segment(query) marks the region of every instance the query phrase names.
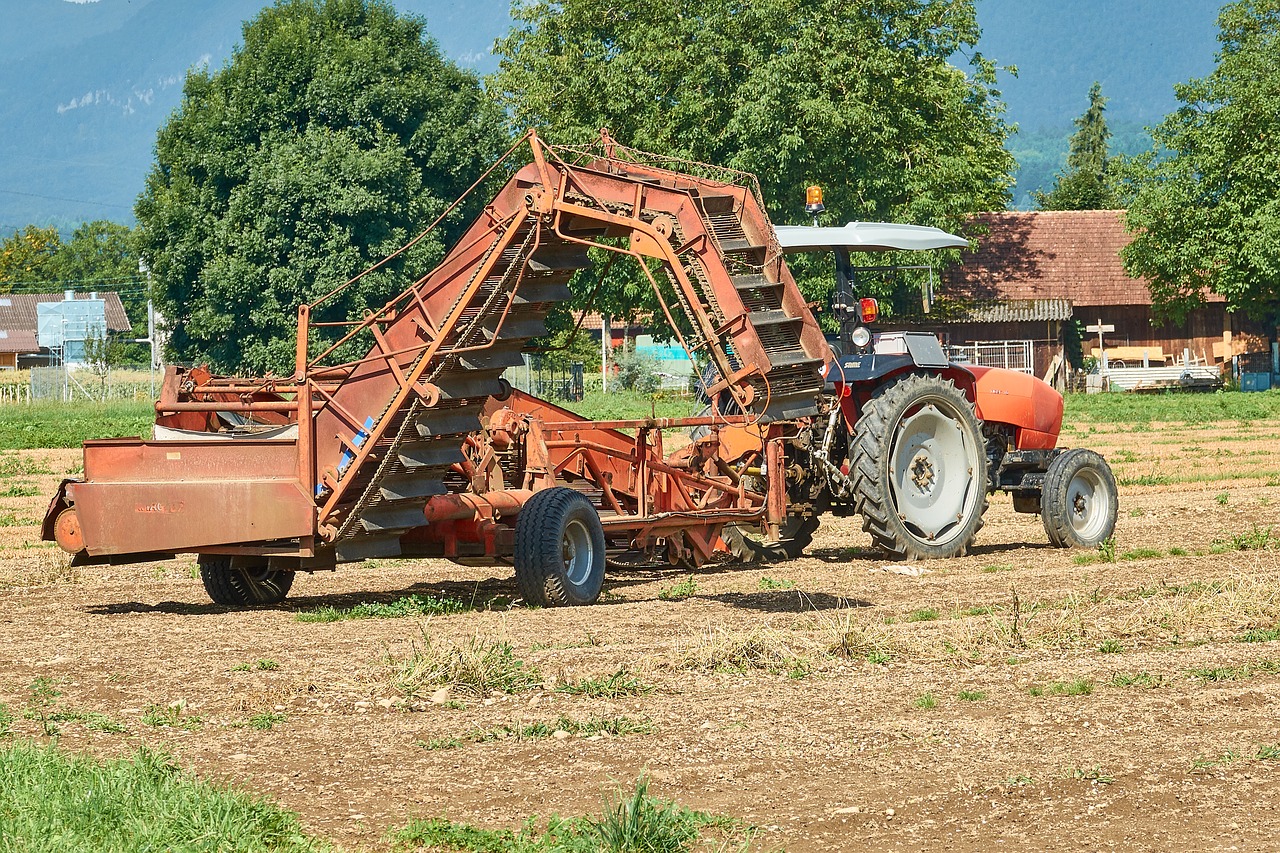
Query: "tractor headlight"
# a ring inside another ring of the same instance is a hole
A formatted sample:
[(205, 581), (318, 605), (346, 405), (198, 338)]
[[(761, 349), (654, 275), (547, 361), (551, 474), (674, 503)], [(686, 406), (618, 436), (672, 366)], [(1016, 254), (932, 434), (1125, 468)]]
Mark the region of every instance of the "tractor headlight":
[(870, 344), (872, 337), (870, 330), (864, 326), (858, 326), (853, 331), (851, 336), (853, 345), (862, 348)]

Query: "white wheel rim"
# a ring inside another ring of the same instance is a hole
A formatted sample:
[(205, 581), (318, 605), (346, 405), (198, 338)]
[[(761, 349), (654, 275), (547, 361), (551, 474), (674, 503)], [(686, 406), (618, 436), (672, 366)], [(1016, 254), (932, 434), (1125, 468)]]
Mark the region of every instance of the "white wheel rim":
[(591, 575), (595, 555), (594, 542), (590, 531), (582, 521), (574, 519), (566, 525), (562, 538), (562, 560), (567, 581), (575, 586), (582, 586)]
[(1110, 499), (1110, 488), (1094, 468), (1082, 468), (1072, 478), (1067, 489), (1066, 514), (1072, 528), (1081, 541), (1090, 541), (1101, 538), (1107, 524)]
[(909, 533), (921, 541), (933, 545), (944, 545), (963, 533), (964, 523), (973, 511), (982, 484), (976, 483), (974, 475), (979, 451), (956, 418), (945, 413), (933, 402), (927, 402), (898, 423), (893, 438), (890, 463), (890, 484), (895, 511)]

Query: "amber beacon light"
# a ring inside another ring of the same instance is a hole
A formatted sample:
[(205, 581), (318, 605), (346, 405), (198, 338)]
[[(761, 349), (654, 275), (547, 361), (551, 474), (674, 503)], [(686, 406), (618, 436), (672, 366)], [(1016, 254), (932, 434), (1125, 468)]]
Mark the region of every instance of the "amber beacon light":
[(823, 192), (821, 187), (816, 185), (812, 185), (806, 188), (806, 202), (805, 209), (807, 214), (811, 215), (815, 215), (824, 211), (825, 209), (823, 202)]

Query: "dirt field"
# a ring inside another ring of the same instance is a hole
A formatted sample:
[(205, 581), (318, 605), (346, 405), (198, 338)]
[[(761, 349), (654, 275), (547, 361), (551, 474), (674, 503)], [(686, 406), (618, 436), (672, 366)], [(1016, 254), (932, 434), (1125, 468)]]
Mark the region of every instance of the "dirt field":
[[(856, 519), (825, 521), (807, 558), (786, 565), (748, 569), (611, 575), (606, 602), (592, 608), (536, 610), (508, 606), (516, 588), (507, 574), (437, 562), (377, 562), (299, 578), (285, 607), (237, 613), (209, 604), (189, 560), (135, 567), (67, 569), (60, 552), (41, 543), (34, 525), (60, 476), (78, 465), (77, 451), (9, 452), (1, 455), (0, 558), (0, 694), (19, 734), (36, 736), (38, 722), (21, 718), (36, 677), (53, 679), (59, 709), (101, 713), (128, 728), (126, 733), (93, 732), (87, 717), (62, 723), (61, 746), (106, 756), (160, 744), (201, 776), (235, 781), (300, 813), (306, 825), (349, 850), (387, 850), (384, 832), (417, 816), (439, 816), (489, 827), (515, 827), (530, 815), (598, 813), (603, 797), (647, 773), (656, 795), (754, 824), (760, 849), (974, 849), (1273, 850), (1280, 796), (1280, 553), (1270, 532), (1280, 506), (1280, 446), (1269, 424), (1205, 427), (1105, 427), (1069, 434), (1063, 443), (1102, 450), (1123, 482), (1114, 563), (1048, 548), (1038, 517), (1014, 514), (1008, 498), (995, 498), (973, 556), (901, 567), (873, 557)], [(395, 689), (393, 665), (425, 650), (507, 642), (543, 686), (493, 695)], [(442, 616), (300, 622), (298, 611), (398, 600), (413, 593), (457, 599), (474, 609)], [(557, 689), (622, 671), (619, 681), (652, 689), (594, 698)], [(165, 727), (146, 723), (172, 702)]]

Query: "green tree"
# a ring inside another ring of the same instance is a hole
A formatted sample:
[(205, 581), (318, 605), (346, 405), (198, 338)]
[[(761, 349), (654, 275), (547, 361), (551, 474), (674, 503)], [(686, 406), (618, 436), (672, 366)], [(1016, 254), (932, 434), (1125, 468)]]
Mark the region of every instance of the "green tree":
[(46, 281), (55, 277), (55, 259), (61, 246), (60, 238), (55, 227), (44, 228), (28, 225), (0, 243), (0, 293), (9, 292), (15, 289), (29, 290), (30, 283)]
[[(512, 11), (518, 25), (496, 45), (501, 65), (489, 86), (517, 127), (538, 126), (553, 142), (584, 143), (606, 126), (621, 142), (648, 151), (741, 169), (759, 175), (767, 208), (776, 222), (804, 222), (803, 189), (814, 182), (825, 187), (828, 222), (890, 220), (962, 229), (968, 213), (1005, 207), (1014, 162), (1002, 145), (1009, 131), (995, 84), (996, 66), (974, 50), (979, 36), (972, 0), (871, 0), (852, 4), (838, 0), (716, 0), (621, 4), (608, 0), (518, 3)], [(633, 313), (646, 288), (608, 287), (596, 305), (616, 315)], [(970, 73), (951, 65), (951, 57), (971, 52)], [(816, 276), (806, 287), (814, 298), (821, 296)]]
[(1059, 174), (1050, 193), (1035, 191), (1031, 194), (1040, 210), (1097, 210), (1118, 208), (1119, 204), (1109, 167), (1111, 162), (1107, 145), (1111, 137), (1104, 114), (1107, 99), (1102, 96), (1100, 82), (1094, 82), (1089, 92), (1089, 106), (1084, 114), (1074, 121), (1077, 130), (1070, 140), (1066, 171)]
[[(182, 107), (158, 133), (156, 162), (136, 207), (141, 252), (153, 275), (155, 301), (170, 325), (173, 354), (184, 360), (206, 360), (221, 370), (292, 371), (297, 304), (321, 296), (405, 244), (461, 194), (505, 146), (500, 114), (482, 92), (477, 78), (443, 58), (420, 18), (399, 16), (387, 0), (280, 0), (243, 27), (243, 43), (221, 71), (188, 73)], [(366, 307), (379, 307), (439, 260), (445, 247), (486, 200), (477, 197), (439, 230), (326, 305), (316, 321), (355, 319)]]
[(1180, 322), (1212, 292), (1226, 297), (1229, 310), (1241, 310), (1257, 318), (1276, 317), (1280, 299), (1280, 0), (1244, 0), (1224, 6), (1218, 18), (1220, 51), (1212, 74), (1174, 87), (1181, 106), (1152, 131), (1156, 149), (1136, 159), (1125, 172), (1126, 186), (1131, 193), (1126, 222), (1134, 238), (1121, 254), (1128, 275), (1147, 278), (1156, 307), (1162, 316)]

